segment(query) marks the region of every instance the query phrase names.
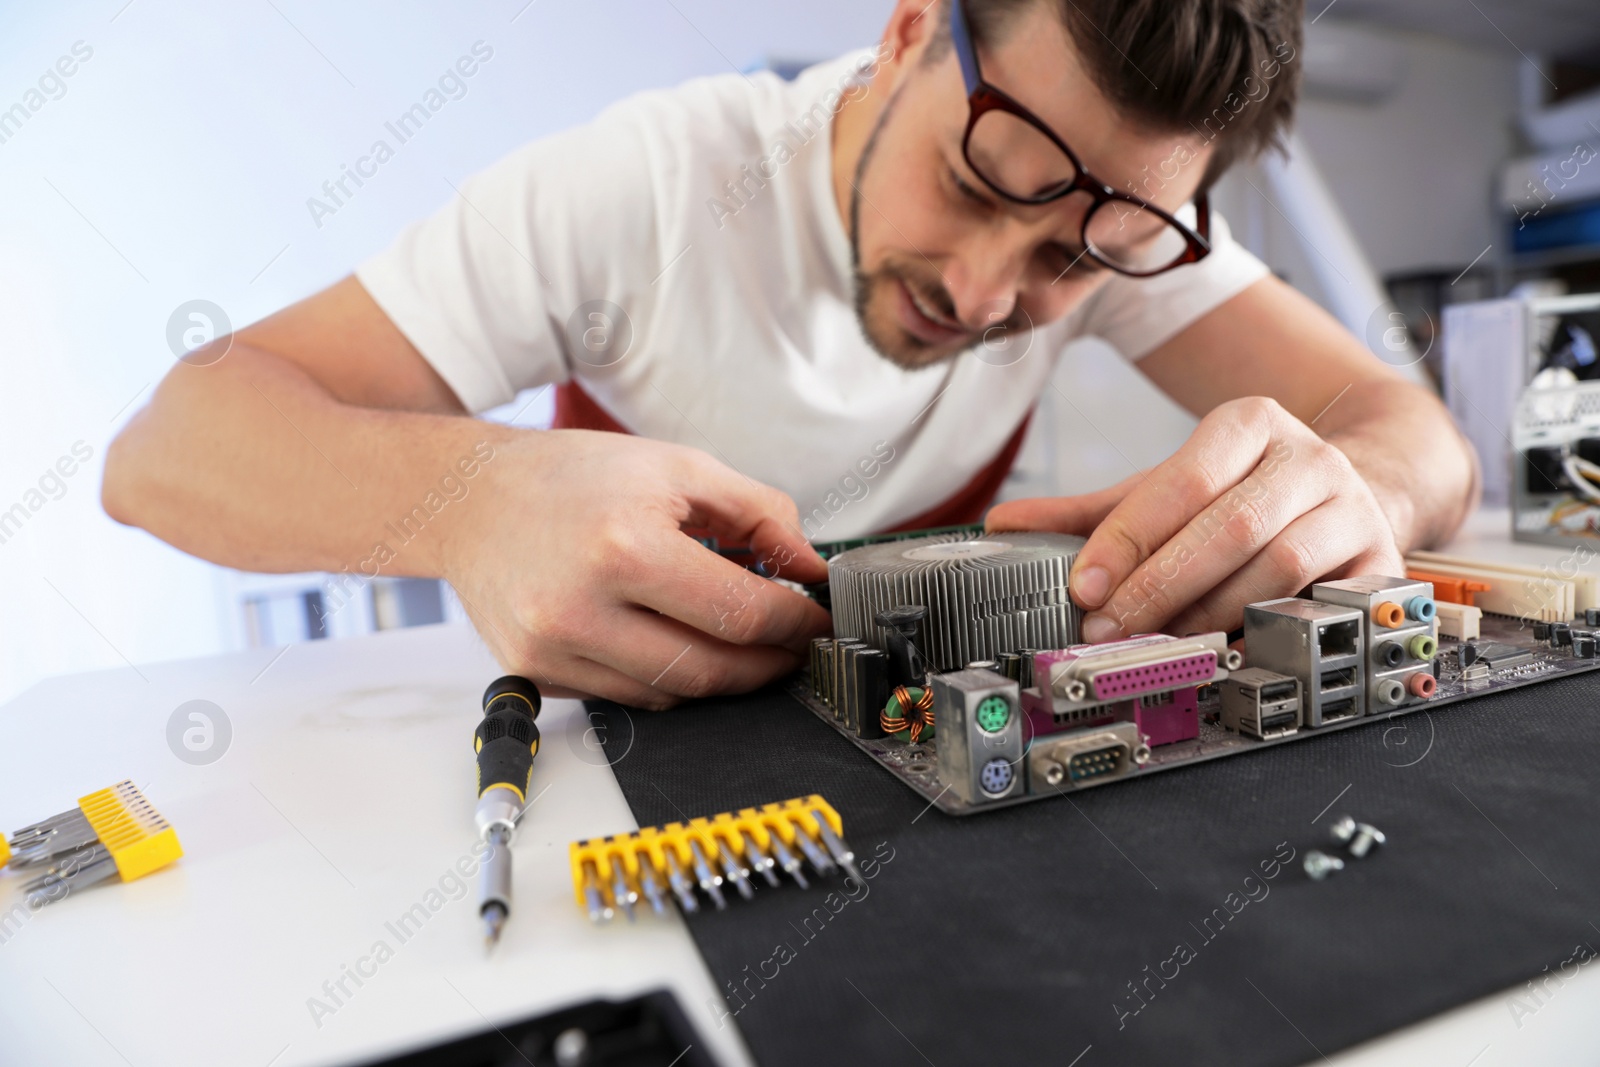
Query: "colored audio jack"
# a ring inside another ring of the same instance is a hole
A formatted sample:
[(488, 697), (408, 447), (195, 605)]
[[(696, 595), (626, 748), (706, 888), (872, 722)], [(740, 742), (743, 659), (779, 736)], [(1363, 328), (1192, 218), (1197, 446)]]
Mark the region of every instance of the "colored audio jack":
[(130, 781), (125, 781), (80, 799), (79, 807), (15, 831), (9, 843), (0, 837), (0, 865), (20, 869), (43, 868), (43, 872), (22, 886), (29, 904), (36, 908), (63, 898), (73, 891), (116, 876), (127, 882), (168, 865), (183, 855), (175, 831)]
[(801, 861), (809, 862), (816, 874), (825, 876), (842, 869), (858, 882), (864, 881), (851, 848), (843, 841), (841, 819), (823, 797), (813, 795), (764, 806), (617, 835), (572, 843), (569, 849), (576, 899), (594, 923), (608, 922), (619, 910), (631, 921), (641, 892), (655, 914), (666, 914), (669, 899), (662, 889), (663, 881), (686, 915), (701, 910), (695, 887), (720, 910), (727, 907), (727, 887), (746, 900), (754, 898), (754, 874), (774, 889), (780, 885), (779, 872), (789, 875), (802, 889), (810, 886)]
[(492, 849), (481, 867), (479, 894), (480, 911), (489, 945), (496, 943), (510, 914), (512, 870), (510, 844), (516, 825), (527, 806), (533, 759), (539, 747), (539, 732), (534, 722), (541, 708), (541, 696), (532, 682), (520, 676), (503, 676), (489, 685), (482, 699), (484, 714), (474, 733), (478, 772), (478, 802), (474, 818), (479, 834)]

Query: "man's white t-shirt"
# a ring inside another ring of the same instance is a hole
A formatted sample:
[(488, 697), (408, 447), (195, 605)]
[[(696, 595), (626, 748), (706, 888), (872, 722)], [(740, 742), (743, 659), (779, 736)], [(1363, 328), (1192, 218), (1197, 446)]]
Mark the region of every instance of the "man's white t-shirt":
[(981, 348), (936, 366), (905, 371), (874, 352), (861, 335), (853, 304), (851, 252), (832, 186), (831, 105), (858, 83), (873, 56), (868, 51), (814, 66), (790, 83), (767, 73), (711, 77), (625, 99), (584, 126), (529, 144), (463, 184), (460, 196), (358, 269), (360, 283), (474, 414), (507, 403), (522, 389), (572, 381), (620, 425), (639, 435), (701, 449), (796, 500), (808, 536), (830, 541), (893, 528), (949, 498), (993, 463), (1036, 403), (1063, 346), (1078, 336), (1100, 336), (1131, 360), (1139, 358), (1267, 273), (1264, 265), (1233, 241), (1222, 218), (1213, 215), (1213, 251), (1204, 260), (1147, 280), (1114, 277), (1066, 318), (993, 351)]

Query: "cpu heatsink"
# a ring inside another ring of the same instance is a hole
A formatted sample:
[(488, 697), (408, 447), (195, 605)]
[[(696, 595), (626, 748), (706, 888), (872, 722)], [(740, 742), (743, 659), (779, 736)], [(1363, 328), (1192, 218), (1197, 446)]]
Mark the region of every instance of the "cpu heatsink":
[(918, 646), (933, 671), (950, 671), (1021, 649), (1058, 649), (1078, 642), (1078, 612), (1068, 597), (1068, 572), (1085, 538), (1037, 531), (967, 536), (955, 533), (869, 545), (842, 552), (829, 560), (829, 584), (835, 637), (855, 637), (886, 650), (886, 632), (874, 621), (879, 611), (907, 605), (923, 605), (929, 612), (921, 624)]

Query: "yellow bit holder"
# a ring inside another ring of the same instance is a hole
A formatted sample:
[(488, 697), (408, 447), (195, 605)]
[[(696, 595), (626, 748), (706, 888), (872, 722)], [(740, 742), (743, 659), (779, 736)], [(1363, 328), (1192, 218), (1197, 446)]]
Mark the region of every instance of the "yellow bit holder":
[(124, 781), (79, 799), (80, 809), (115, 863), (122, 880), (130, 881), (170, 864), (184, 855), (175, 830), (154, 808), (132, 781)]
[(638, 880), (643, 854), (656, 874), (666, 870), (666, 853), (670, 849), (683, 870), (692, 870), (693, 858), (690, 841), (698, 841), (707, 856), (716, 857), (720, 841), (747, 864), (750, 859), (744, 832), (748, 831), (759, 847), (770, 854), (770, 840), (775, 836), (793, 851), (800, 851), (796, 842), (797, 826), (814, 838), (820, 830), (811, 811), (820, 812), (833, 832), (843, 837), (842, 821), (835, 809), (819, 795), (814, 795), (690, 820), (687, 824), (675, 822), (634, 832), (570, 843), (569, 853), (576, 900), (581, 908), (585, 906), (585, 866), (592, 866), (602, 885), (610, 885), (616, 864), (621, 866), (630, 882)]

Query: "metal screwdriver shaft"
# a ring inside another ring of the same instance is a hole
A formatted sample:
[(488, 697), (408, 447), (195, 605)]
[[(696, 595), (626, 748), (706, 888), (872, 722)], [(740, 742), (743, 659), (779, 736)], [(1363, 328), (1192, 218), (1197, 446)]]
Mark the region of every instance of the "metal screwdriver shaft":
[(478, 799), (475, 820), (479, 834), (491, 848), (480, 871), (480, 914), (485, 926), (487, 943), (496, 944), (510, 912), (512, 871), (510, 844), (517, 822), (528, 802), (532, 765), (539, 743), (539, 732), (534, 723), (542, 705), (538, 690), (528, 679), (518, 676), (505, 676), (490, 684), (483, 697), (484, 716), (474, 733), (478, 770)]

